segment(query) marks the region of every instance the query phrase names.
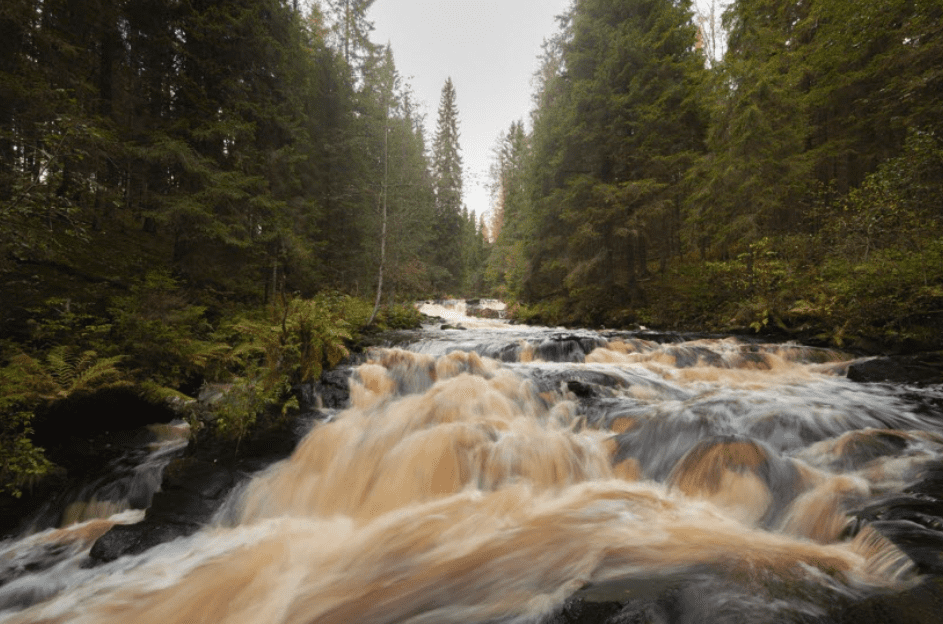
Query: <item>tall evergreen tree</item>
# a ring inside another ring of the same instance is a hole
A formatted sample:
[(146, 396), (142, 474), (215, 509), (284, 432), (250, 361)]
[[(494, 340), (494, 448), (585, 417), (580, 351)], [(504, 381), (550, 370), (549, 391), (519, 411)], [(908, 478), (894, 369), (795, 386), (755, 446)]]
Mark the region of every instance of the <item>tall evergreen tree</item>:
[(372, 23), (366, 17), (375, 0), (326, 0), (332, 22), (331, 30), (346, 64), (360, 73), (374, 51), (375, 46), (370, 40), (370, 34), (374, 27)]
[(436, 288), (446, 291), (455, 290), (462, 285), (464, 274), (462, 255), (462, 184), (462, 164), (457, 104), (454, 85), (449, 77), (443, 87), (438, 112), (437, 126), (432, 148), (433, 152), (432, 168), (435, 192), (435, 236), (433, 243), (435, 263), (438, 268), (437, 274), (434, 278)]
[[(423, 252), (428, 245), (432, 214), (432, 185), (420, 121), (416, 120), (412, 96), (397, 72), (391, 47), (387, 46), (374, 52), (365, 65), (364, 83), (359, 95), (361, 114), (358, 118), (366, 173), (363, 188), (364, 207), (362, 220), (365, 226), (362, 248), (364, 269), (373, 275), (374, 284), (380, 265), (384, 266), (383, 289), (390, 298), (398, 294), (420, 296), (428, 291), (428, 267)], [(379, 304), (382, 294), (379, 288), (374, 293)]]
[(529, 141), (524, 129), (523, 121), (513, 121), (508, 130), (500, 136), (494, 152), (494, 160), (491, 168), (493, 211), (491, 235), (494, 241), (487, 261), (486, 280), (490, 287), (502, 296), (516, 300), (520, 298), (525, 262), (523, 247), (526, 240), (527, 226), (526, 222), (529, 212), (526, 171), (529, 148)]
[(690, 205), (689, 225), (691, 239), (705, 258), (711, 249), (722, 258), (727, 258), (738, 244), (756, 240), (774, 231), (795, 227), (801, 216), (800, 206), (809, 182), (806, 160), (803, 155), (805, 142), (804, 103), (786, 44), (799, 17), (794, 13), (799, 6), (789, 2), (771, 4), (764, 1), (743, 0), (735, 3), (725, 15), (725, 25), (731, 33), (724, 62), (715, 67), (713, 86), (705, 91), (712, 116), (708, 140), (709, 152), (692, 173), (692, 185), (695, 189)]
[(421, 119), (417, 117), (411, 93), (405, 86), (397, 98), (397, 112), (390, 137), (391, 162), (395, 164), (391, 174), (389, 193), (392, 210), (390, 215), (389, 236), (394, 243), (389, 250), (390, 282), (390, 300), (397, 296), (414, 298), (426, 295), (430, 292), (430, 268), (432, 260), (427, 254), (434, 220), (434, 190)]
[(696, 95), (705, 70), (695, 47), (696, 35), (689, 3), (664, 0), (585, 0), (575, 4), (568, 22), (568, 36), (562, 46), (561, 75), (546, 82), (545, 90), (558, 91), (539, 112), (534, 131), (535, 206), (536, 244), (527, 286), (530, 296), (539, 298), (558, 293), (561, 280), (569, 297), (589, 308), (641, 303), (643, 294), (638, 280), (648, 272), (648, 259), (654, 255), (664, 262), (677, 251), (683, 178), (695, 155), (703, 149), (704, 120)]

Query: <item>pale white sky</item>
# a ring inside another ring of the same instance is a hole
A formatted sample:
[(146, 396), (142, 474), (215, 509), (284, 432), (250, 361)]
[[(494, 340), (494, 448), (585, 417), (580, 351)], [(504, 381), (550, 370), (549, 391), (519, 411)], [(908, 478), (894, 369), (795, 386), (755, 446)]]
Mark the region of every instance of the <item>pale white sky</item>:
[(381, 44), (390, 43), (398, 70), (410, 83), (422, 110), (426, 115), (427, 141), (431, 148), (442, 87), (450, 76), (456, 91), (464, 175), (464, 202), (470, 209), (479, 214), (489, 211), (488, 173), (497, 136), (519, 118), (527, 121), (531, 109), (532, 77), (538, 67), (542, 41), (557, 31), (555, 16), (564, 12), (571, 0), (376, 0), (368, 17), (375, 25), (372, 41)]
[[(376, 0), (368, 16), (375, 26), (372, 41), (384, 45), (390, 42), (398, 70), (411, 84), (422, 112), (426, 114), (427, 142), (431, 148), (442, 86), (450, 76), (456, 90), (464, 174), (464, 203), (479, 215), (491, 209), (488, 172), (497, 138), (515, 120), (522, 119), (529, 125), (533, 89), (532, 78), (538, 68), (542, 42), (559, 29), (555, 17), (569, 8), (570, 0)], [(694, 0), (704, 14), (710, 14), (711, 5), (716, 6), (716, 20), (730, 0)]]

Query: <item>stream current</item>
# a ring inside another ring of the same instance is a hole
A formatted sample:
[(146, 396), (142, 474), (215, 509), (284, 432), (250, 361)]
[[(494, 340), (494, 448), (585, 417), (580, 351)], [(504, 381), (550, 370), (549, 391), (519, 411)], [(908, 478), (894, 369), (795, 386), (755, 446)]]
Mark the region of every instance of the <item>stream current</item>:
[(854, 383), (845, 377), (851, 358), (838, 352), (795, 345), (771, 345), (724, 339), (653, 341), (631, 334), (528, 327), (469, 317), (429, 304), (423, 310), (466, 329), (427, 328), (403, 347), (372, 350), (351, 376), (350, 407), (315, 425), (288, 459), (274, 465), (236, 491), (209, 526), (195, 534), (95, 568), (85, 565), (92, 542), (113, 524), (141, 519), (136, 511), (87, 520), (0, 543), (0, 567), (28, 559), (36, 550), (61, 548), (67, 553), (52, 571), (21, 575), (0, 587), (0, 623), (412, 623), (559, 622), (567, 604), (618, 602), (624, 622), (827, 622), (835, 607), (916, 586), (925, 570), (892, 540), (893, 528), (861, 512), (903, 495), (943, 458), (943, 421), (935, 410), (942, 388)]

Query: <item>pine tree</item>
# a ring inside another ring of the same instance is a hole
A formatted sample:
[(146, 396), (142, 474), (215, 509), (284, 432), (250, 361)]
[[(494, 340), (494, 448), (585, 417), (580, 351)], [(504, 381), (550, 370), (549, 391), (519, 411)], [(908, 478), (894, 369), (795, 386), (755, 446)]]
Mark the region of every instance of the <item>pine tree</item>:
[(370, 33), (373, 29), (373, 24), (366, 17), (375, 0), (327, 0), (327, 5), (330, 11), (329, 15), (333, 22), (331, 30), (344, 60), (347, 65), (358, 73), (364, 70), (364, 65), (375, 51), (375, 46), (370, 40)]
[(772, 7), (766, 1), (740, 0), (724, 16), (730, 35), (726, 57), (715, 69), (713, 83), (707, 91), (711, 115), (707, 154), (691, 173), (694, 192), (689, 205), (689, 236), (704, 259), (711, 251), (717, 257), (726, 258), (772, 232), (795, 226), (808, 178), (807, 163), (803, 153), (806, 130), (804, 104), (792, 66), (794, 59), (785, 44), (798, 18), (791, 3), (780, 3)]

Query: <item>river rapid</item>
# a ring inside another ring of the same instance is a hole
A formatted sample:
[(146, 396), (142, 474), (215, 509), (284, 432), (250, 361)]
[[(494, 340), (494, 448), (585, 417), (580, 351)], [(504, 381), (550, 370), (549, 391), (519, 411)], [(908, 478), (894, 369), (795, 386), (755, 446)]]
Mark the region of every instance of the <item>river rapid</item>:
[[(943, 420), (937, 410), (942, 388), (855, 383), (845, 377), (853, 358), (838, 352), (795, 345), (769, 345), (730, 338), (651, 340), (640, 334), (527, 327), (463, 316), (459, 309), (426, 305), (425, 312), (447, 318), (448, 325), (433, 324), (401, 347), (372, 350), (351, 376), (351, 405), (312, 427), (290, 458), (262, 472), (232, 495), (211, 524), (195, 534), (94, 568), (87, 565), (90, 544), (112, 525), (141, 519), (135, 511), (79, 522), (0, 543), (0, 568), (21, 565), (25, 571), (0, 587), (0, 623), (283, 623), (712, 622), (829, 622), (851, 604), (916, 588), (933, 569), (909, 535), (938, 536), (932, 514), (891, 515), (900, 501), (939, 501), (914, 491), (943, 459)], [(42, 549), (64, 552), (55, 567), (29, 574), (29, 558)], [(585, 613), (604, 603), (609, 610), (595, 621)]]

